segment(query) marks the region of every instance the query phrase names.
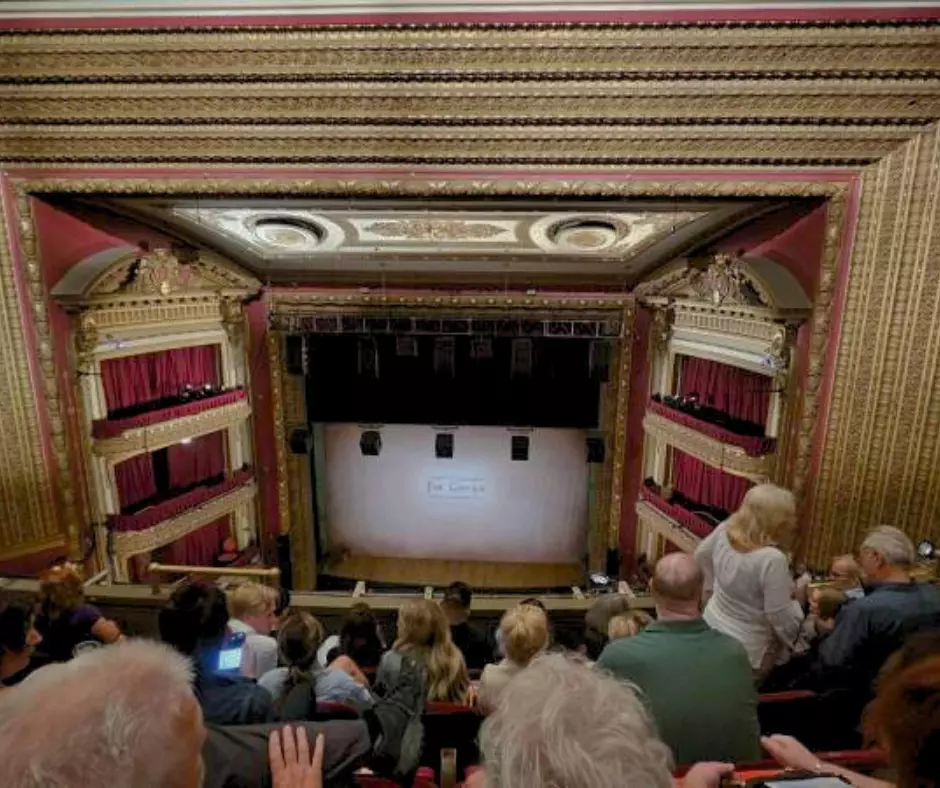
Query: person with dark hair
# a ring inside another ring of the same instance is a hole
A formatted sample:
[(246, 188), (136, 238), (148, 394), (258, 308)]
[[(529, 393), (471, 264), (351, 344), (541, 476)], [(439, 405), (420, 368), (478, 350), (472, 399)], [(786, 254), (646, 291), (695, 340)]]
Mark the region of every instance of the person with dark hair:
[(369, 687), (369, 681), (364, 672), (374, 672), (386, 650), (374, 612), (368, 604), (360, 602), (353, 605), (344, 616), (339, 634), (327, 638), (318, 650), (318, 660), (322, 666), (343, 671), (348, 674), (362, 686)]
[(324, 636), (323, 627), (317, 619), (305, 612), (294, 612), (283, 622), (277, 636), (278, 654), (282, 666), (268, 672), (259, 679), (259, 684), (271, 693), (277, 718), (285, 721), (311, 719), (316, 710), (317, 702), (345, 703), (360, 708), (372, 706), (371, 694), (344, 671), (324, 668), (317, 661), (316, 654)]
[(115, 623), (104, 617), (99, 609), (85, 601), (82, 576), (75, 564), (63, 563), (52, 567), (41, 574), (39, 581), (40, 588), (39, 613), (36, 619), (36, 627), (43, 640), (42, 651), (52, 661), (67, 661), (74, 656), (76, 647), (84, 643), (105, 644), (113, 643), (121, 639), (121, 632)]
[(35, 657), (35, 650), (42, 640), (34, 625), (34, 613), (28, 605), (12, 602), (0, 602), (0, 686), (7, 687), (17, 685), (44, 663)]
[(472, 591), (467, 584), (459, 581), (453, 583), (445, 590), (441, 606), (448, 620), (452, 641), (462, 653), (468, 670), (481, 670), (488, 664), (494, 662), (493, 648), (486, 634), (469, 623), (469, 618), (472, 601)]
[(227, 627), (229, 616), (226, 595), (216, 585), (200, 581), (186, 581), (174, 590), (167, 604), (159, 613), (158, 624), (160, 635), (163, 641), (191, 659), (195, 672), (195, 692), (207, 722), (224, 725), (266, 722), (273, 716), (271, 695), (252, 680), (220, 670), (219, 657), (223, 646), (229, 634)]

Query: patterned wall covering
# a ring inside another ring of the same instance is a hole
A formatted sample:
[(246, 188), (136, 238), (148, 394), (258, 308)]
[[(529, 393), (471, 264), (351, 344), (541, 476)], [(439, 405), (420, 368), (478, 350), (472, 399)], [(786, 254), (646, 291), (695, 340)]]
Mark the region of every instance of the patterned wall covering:
[(814, 521), (820, 526), (811, 533), (811, 554), (824, 556), (857, 547), (865, 530), (880, 523), (894, 523), (916, 538), (940, 539), (940, 127), (935, 126), (864, 172), (862, 197), (836, 366), (825, 446), (816, 493)]

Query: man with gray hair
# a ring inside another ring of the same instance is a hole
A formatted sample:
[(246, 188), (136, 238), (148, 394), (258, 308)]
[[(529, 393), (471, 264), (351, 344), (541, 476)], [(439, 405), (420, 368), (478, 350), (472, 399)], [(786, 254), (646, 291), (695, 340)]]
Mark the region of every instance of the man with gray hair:
[[(83, 654), (69, 662), (41, 668), (17, 687), (0, 691), (0, 761), (4, 788), (254, 788), (292, 788), (291, 784), (272, 781), (268, 740), (280, 725), (206, 726), (191, 686), (193, 678), (192, 661), (165, 645), (145, 640), (130, 640)], [(417, 766), (421, 736), (412, 723), (419, 720), (426, 691), (424, 679), (409, 659), (399, 681), (371, 711), (368, 719), (301, 724), (312, 744), (323, 734), (322, 763), (324, 780), (349, 779), (355, 769), (366, 764), (394, 776), (409, 772)]]
[(757, 697), (749, 658), (743, 646), (734, 638), (710, 628), (702, 617), (701, 606), (704, 576), (694, 557), (684, 553), (671, 553), (656, 563), (650, 589), (656, 606), (657, 620), (637, 635), (611, 642), (602, 653), (597, 666), (640, 688), (664, 741), (669, 745), (678, 764), (686, 765), (700, 761), (726, 760), (740, 762), (760, 758)]
[(897, 528), (882, 524), (871, 531), (861, 546), (859, 563), (865, 582), (865, 597), (844, 605), (836, 619), (833, 631), (820, 645), (812, 682), (820, 688), (849, 690), (858, 714), (873, 694), (873, 685), (879, 671), (889, 656), (903, 645), (908, 636), (916, 632), (940, 627), (940, 589), (930, 585), (913, 582), (910, 574), (916, 554), (911, 540)]

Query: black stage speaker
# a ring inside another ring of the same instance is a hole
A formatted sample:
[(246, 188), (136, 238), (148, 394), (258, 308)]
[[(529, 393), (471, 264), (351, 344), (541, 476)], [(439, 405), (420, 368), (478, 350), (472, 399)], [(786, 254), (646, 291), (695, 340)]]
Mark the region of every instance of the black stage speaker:
[(620, 576), (620, 550), (617, 548), (608, 548), (606, 558), (606, 575), (613, 580), (619, 580)]
[(593, 464), (602, 464), (605, 459), (605, 444), (603, 438), (595, 437), (589, 437), (586, 439), (587, 455), (587, 462)]
[(304, 336), (290, 335), (286, 337), (285, 348), (285, 360), (288, 373), (295, 375), (305, 375), (307, 371), (306, 354), (306, 339)]
[(511, 438), (511, 461), (528, 461), (529, 455), (529, 447), (530, 441), (528, 436), (524, 435), (513, 435)]
[(454, 435), (447, 433), (438, 433), (435, 437), (435, 457), (441, 459), (448, 459), (453, 458), (454, 448)]
[(292, 590), (293, 586), (290, 540), (289, 534), (279, 534), (276, 538), (276, 545), (277, 563), (280, 570), (280, 584), (283, 589)]
[(308, 454), (313, 450), (313, 436), (311, 432), (308, 428), (296, 428), (291, 433), (289, 439), (289, 445), (293, 454), (303, 455)]
[(381, 439), (381, 434), (375, 430), (367, 430), (362, 432), (360, 439), (360, 449), (363, 456), (379, 456), (382, 444)]

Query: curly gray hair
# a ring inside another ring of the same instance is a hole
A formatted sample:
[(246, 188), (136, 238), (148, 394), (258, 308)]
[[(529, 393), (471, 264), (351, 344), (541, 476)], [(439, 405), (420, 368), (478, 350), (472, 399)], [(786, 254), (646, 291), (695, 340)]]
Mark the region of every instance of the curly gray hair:
[(557, 653), (537, 657), (506, 686), (497, 709), (482, 725), (481, 740), (487, 788), (539, 788), (546, 785), (567, 788), (671, 788), (671, 755), (667, 746), (658, 739), (646, 710), (630, 687), (580, 661)]

